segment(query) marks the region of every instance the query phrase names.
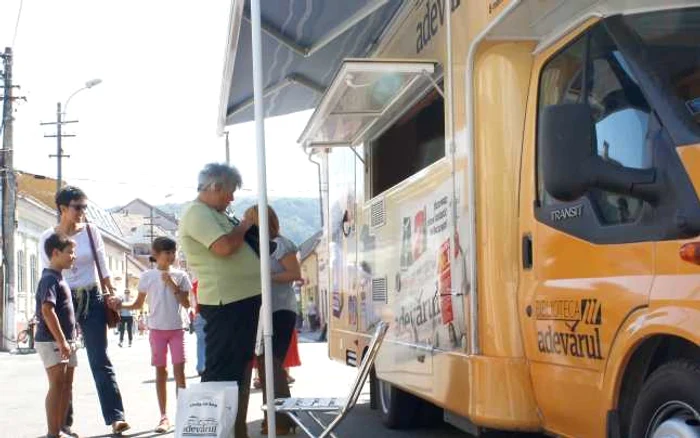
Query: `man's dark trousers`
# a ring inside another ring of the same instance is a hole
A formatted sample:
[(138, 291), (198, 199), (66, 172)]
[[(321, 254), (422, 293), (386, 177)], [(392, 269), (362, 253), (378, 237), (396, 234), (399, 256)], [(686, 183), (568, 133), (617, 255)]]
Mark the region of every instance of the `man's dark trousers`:
[(133, 316), (122, 316), (119, 326), (119, 344), (121, 345), (123, 342), (125, 328), (129, 336), (128, 337), (129, 345), (131, 345), (133, 340)]
[(253, 297), (223, 305), (200, 305), (200, 312), (206, 321), (205, 330), (205, 361), (206, 365), (202, 378), (202, 382), (213, 381), (237, 381), (239, 388), (238, 410), (235, 427), (235, 438), (248, 438), (246, 421), (251, 382), (252, 364), (261, 299), (259, 295)]

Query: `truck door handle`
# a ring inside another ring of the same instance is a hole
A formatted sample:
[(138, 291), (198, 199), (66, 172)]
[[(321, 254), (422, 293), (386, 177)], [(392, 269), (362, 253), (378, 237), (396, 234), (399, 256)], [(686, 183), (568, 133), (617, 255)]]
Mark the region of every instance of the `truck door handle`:
[(529, 233), (522, 236), (522, 260), (523, 268), (527, 270), (532, 269), (533, 265), (533, 244), (532, 237)]

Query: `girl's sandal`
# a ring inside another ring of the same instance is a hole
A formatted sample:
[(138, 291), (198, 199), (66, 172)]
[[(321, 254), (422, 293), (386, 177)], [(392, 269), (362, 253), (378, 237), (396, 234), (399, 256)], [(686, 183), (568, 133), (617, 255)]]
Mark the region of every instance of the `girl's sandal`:
[(157, 433), (166, 433), (170, 431), (171, 427), (171, 426), (167, 417), (163, 416), (160, 421), (158, 425), (155, 429), (154, 431)]

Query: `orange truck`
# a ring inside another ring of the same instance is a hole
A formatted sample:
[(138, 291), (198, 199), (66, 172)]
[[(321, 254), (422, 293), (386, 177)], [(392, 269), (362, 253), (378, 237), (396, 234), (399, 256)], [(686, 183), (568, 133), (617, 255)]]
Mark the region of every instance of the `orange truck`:
[(324, 230), (321, 290), (328, 290), (329, 355), (352, 366), (360, 361), (373, 325), (382, 318), (392, 325), (374, 369), (372, 397), (389, 427), (409, 427), (420, 411), (440, 409), (445, 420), (471, 433), (484, 430), (537, 431), (563, 437), (700, 437), (700, 104), (700, 2), (665, 0), (423, 0), (406, 3), (369, 58), (344, 60), (298, 142), (322, 160)]

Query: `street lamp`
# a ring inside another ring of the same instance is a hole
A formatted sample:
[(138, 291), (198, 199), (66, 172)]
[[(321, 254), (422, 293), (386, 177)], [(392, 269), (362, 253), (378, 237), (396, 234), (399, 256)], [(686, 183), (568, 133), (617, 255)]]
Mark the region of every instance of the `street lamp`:
[[(81, 88), (72, 93), (68, 98), (63, 108), (63, 115), (67, 114), (68, 103), (70, 102), (71, 98), (81, 91), (87, 89), (89, 89), (93, 87), (102, 83), (102, 79), (96, 78), (86, 82), (84, 87)], [(60, 106), (60, 101), (59, 104)]]
[(55, 124), (57, 130), (56, 135), (45, 135), (45, 137), (57, 137), (57, 151), (56, 155), (50, 155), (50, 157), (57, 157), (57, 179), (56, 192), (60, 191), (62, 183), (62, 157), (69, 157), (69, 155), (64, 155), (62, 148), (62, 137), (72, 137), (75, 135), (67, 134), (62, 134), (62, 124), (75, 123), (78, 121), (66, 121), (65, 117), (70, 100), (78, 93), (86, 89), (89, 89), (101, 83), (101, 79), (96, 78), (86, 82), (85, 85), (71, 94), (66, 101), (62, 112), (62, 106), (60, 101), (57, 103), (56, 122), (46, 123), (42, 123), (42, 125)]

